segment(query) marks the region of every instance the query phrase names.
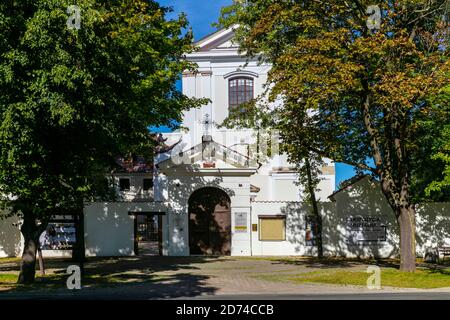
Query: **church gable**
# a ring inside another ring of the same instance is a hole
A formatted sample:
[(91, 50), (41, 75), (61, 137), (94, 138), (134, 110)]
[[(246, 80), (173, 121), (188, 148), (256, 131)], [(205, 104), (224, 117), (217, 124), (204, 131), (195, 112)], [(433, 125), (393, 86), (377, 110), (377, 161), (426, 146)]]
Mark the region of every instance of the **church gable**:
[(164, 161), (158, 164), (159, 168), (164, 171), (176, 168), (184, 167), (188, 170), (209, 169), (243, 169), (250, 168), (251, 166), (249, 157), (216, 142), (208, 139), (210, 137), (203, 137), (206, 139), (203, 142), (189, 149), (179, 153)]
[(234, 35), (233, 28), (229, 28), (227, 29), (222, 29), (215, 32), (205, 37), (194, 44), (194, 45), (198, 50), (200, 52), (213, 51), (230, 50), (230, 49), (235, 50), (239, 47), (232, 41)]
[(223, 49), (231, 49), (238, 48), (238, 47), (235, 43), (234, 44), (232, 40), (229, 40), (221, 44), (214, 49), (212, 50)]

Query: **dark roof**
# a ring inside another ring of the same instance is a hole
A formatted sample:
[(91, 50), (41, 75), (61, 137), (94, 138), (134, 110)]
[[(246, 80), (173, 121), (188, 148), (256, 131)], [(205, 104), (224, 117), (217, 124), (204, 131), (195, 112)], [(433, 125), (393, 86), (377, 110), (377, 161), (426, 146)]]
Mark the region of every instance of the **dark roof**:
[(142, 156), (133, 156), (128, 160), (123, 157), (119, 156), (115, 159), (116, 165), (117, 163), (117, 168), (114, 172), (121, 173), (149, 173), (153, 172), (153, 163), (148, 161)]

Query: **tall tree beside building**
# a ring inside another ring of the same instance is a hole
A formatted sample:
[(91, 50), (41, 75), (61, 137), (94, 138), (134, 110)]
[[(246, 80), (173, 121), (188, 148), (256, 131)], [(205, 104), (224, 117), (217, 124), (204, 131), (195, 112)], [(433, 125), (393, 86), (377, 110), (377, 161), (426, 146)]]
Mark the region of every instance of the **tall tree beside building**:
[[(279, 121), (278, 113), (267, 102), (264, 95), (241, 105), (237, 108), (230, 110), (229, 114), (222, 124), (226, 128), (243, 129), (252, 128), (257, 132), (255, 141), (256, 147), (251, 148), (250, 156), (255, 159), (258, 164), (266, 162), (273, 156), (269, 151), (274, 151), (287, 152), (289, 162), (295, 164), (295, 168), (299, 174), (297, 184), (304, 188), (304, 201), (310, 205), (310, 214), (308, 218), (312, 221), (315, 227), (314, 234), (314, 239), (317, 249), (317, 256), (323, 259), (322, 224), (322, 218), (319, 207), (319, 200), (316, 194), (319, 190), (318, 186), (321, 180), (320, 175), (322, 174), (321, 169), (325, 164), (322, 158), (316, 154), (309, 151), (308, 148), (302, 148), (302, 144), (298, 144), (294, 136), (290, 136), (291, 141), (280, 140), (277, 133), (288, 128), (283, 128), (283, 122)], [(310, 118), (303, 118), (306, 122), (301, 125), (304, 129), (310, 125)], [(275, 139), (279, 140), (276, 147), (270, 145)], [(263, 146), (261, 151), (259, 146)]]
[(70, 213), (80, 209), (80, 202), (94, 199), (103, 185), (104, 174), (112, 167), (115, 155), (145, 151), (153, 146), (148, 130), (149, 125), (167, 125), (180, 118), (183, 110), (201, 105), (202, 101), (190, 99), (178, 92), (175, 85), (182, 71), (191, 67), (183, 58), (184, 53), (191, 50), (192, 34), (186, 31), (188, 24), (184, 15), (174, 20), (167, 20), (166, 15), (169, 9), (162, 7), (155, 1), (134, 0), (113, 2), (104, 0), (79, 0), (73, 7), (73, 1), (59, 0), (29, 0), (17, 1), (0, 1), (0, 205), (9, 211), (9, 215), (18, 215), (23, 221), (21, 229), (25, 242), (19, 279), (20, 284), (34, 282), (36, 255), (39, 236), (52, 215)]
[[(449, 80), (446, 73), (449, 69), (448, 0), (411, 0), (383, 1), (376, 5), (371, 1), (360, 0), (354, 1), (333, 0), (324, 2), (312, 0), (296, 1), (265, 1), (250, 0), (237, 2), (222, 11), (221, 25), (229, 27), (235, 26), (237, 40), (243, 53), (273, 64), (269, 73), (270, 99), (282, 98), (285, 102), (278, 112), (282, 136), (285, 143), (293, 142), (291, 149), (305, 148), (314, 153), (367, 170), (379, 179), (382, 190), (398, 221), (400, 232), (400, 270), (405, 271), (415, 271), (415, 208), (411, 191), (411, 175), (416, 165), (413, 160), (418, 140), (414, 137), (417, 118), (431, 111), (429, 99), (438, 93)], [(303, 127), (307, 117), (312, 126)], [(367, 163), (368, 158), (373, 159), (373, 167)]]
[(417, 151), (414, 156), (414, 161), (419, 165), (413, 170), (412, 179), (412, 187), (416, 201), (450, 202), (450, 85), (444, 88), (439, 94), (431, 98), (429, 102), (430, 113), (428, 112), (417, 119), (415, 136), (417, 137)]

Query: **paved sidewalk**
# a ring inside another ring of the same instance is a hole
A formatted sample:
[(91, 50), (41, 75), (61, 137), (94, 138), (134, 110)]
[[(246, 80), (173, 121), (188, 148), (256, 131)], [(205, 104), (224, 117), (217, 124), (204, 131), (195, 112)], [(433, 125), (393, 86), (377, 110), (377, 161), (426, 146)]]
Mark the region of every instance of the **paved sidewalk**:
[[(410, 289), (383, 288), (379, 290), (371, 290), (364, 287), (312, 284), (299, 284), (291, 282), (277, 282), (265, 280), (257, 277), (264, 275), (277, 274), (286, 275), (335, 268), (342, 268), (356, 270), (366, 270), (368, 265), (362, 262), (340, 261), (324, 264), (305, 259), (293, 262), (285, 259), (273, 259), (226, 257), (211, 258), (199, 257), (155, 257), (145, 256), (129, 258), (101, 259), (90, 261), (86, 264), (87, 273), (101, 271), (102, 275), (107, 276), (114, 275), (122, 277), (126, 283), (116, 284), (110, 287), (84, 288), (76, 292), (65, 289), (59, 289), (43, 291), (21, 292), (12, 291), (0, 293), (0, 299), (32, 298), (47, 299), (59, 298), (64, 299), (76, 298), (81, 299), (165, 299), (221, 297), (226, 298), (233, 297), (259, 297), (263, 298), (272, 296), (299, 297), (303, 298), (325, 296), (354, 296), (360, 294), (365, 294), (369, 296), (381, 296), (388, 293), (399, 294), (419, 293), (430, 294), (443, 293), (450, 300), (450, 288), (421, 290)], [(49, 272), (64, 272), (64, 262), (49, 268)], [(12, 265), (5, 266), (0, 264), (0, 271), (15, 269)], [(153, 281), (147, 281), (152, 277), (159, 280)]]

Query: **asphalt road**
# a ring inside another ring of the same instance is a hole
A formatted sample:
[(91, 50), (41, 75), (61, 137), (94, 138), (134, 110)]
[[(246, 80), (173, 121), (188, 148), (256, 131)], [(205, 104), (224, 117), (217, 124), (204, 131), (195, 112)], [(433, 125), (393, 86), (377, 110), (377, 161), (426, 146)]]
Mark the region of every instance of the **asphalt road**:
[(256, 295), (219, 295), (207, 297), (198, 297), (193, 299), (200, 300), (206, 299), (211, 300), (450, 300), (450, 293), (435, 292), (425, 293), (422, 292), (418, 293), (379, 293), (369, 294), (365, 293), (345, 294), (312, 294), (308, 295), (302, 294)]
[[(450, 292), (412, 292), (390, 293), (382, 292), (384, 293), (355, 293), (350, 294), (346, 293), (320, 294), (247, 294), (225, 295), (213, 295), (189, 297), (178, 297), (173, 300), (450, 300)], [(149, 300), (174, 299), (158, 295), (153, 295), (138, 293), (134, 294), (129, 292), (125, 295), (114, 293), (109, 294), (92, 292), (69, 292), (65, 291), (57, 294), (53, 293), (16, 293), (0, 294), (0, 300)]]

